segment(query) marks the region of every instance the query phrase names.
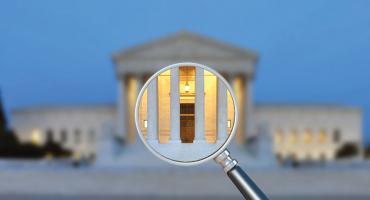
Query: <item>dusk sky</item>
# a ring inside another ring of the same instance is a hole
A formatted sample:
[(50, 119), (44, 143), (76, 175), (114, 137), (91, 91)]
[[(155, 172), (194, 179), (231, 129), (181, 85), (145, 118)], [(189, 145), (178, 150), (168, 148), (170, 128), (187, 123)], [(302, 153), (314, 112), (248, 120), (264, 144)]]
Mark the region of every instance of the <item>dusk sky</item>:
[(116, 83), (111, 56), (113, 52), (152, 40), (182, 30), (191, 31), (244, 48), (252, 49), (260, 55), (254, 87), (255, 102), (274, 103), (336, 104), (359, 107), (364, 110), (364, 132), (370, 141), (370, 1), (363, 0), (353, 1), (295, 1), (196, 1), (188, 0), (175, 3), (171, 1), (94, 1), (88, 0), (80, 1), (33, 1), (1, 0), (0, 5), (0, 86), (4, 105), (8, 113), (11, 109), (27, 106), (53, 104), (115, 103), (116, 99)]

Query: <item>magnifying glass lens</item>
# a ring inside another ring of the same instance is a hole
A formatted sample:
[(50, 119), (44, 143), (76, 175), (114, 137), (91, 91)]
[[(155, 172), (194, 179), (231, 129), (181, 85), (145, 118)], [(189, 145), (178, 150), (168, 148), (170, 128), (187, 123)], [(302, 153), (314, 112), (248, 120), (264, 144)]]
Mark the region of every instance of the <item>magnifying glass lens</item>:
[(268, 200), (267, 196), (263, 193), (249, 176), (237, 165), (237, 161), (231, 158), (226, 147), (235, 133), (235, 129), (237, 124), (237, 110), (235, 96), (230, 86), (220, 74), (208, 67), (194, 63), (180, 63), (166, 67), (155, 74), (145, 83), (143, 88), (140, 92), (135, 107), (135, 122), (140, 137), (148, 149), (158, 157), (172, 164), (183, 165), (193, 165), (201, 163), (214, 158), (216, 162), (220, 164), (229, 177), (246, 199), (259, 200)]
[(205, 159), (213, 154), (222, 147), (230, 137), (235, 124), (235, 105), (233, 95), (227, 82), (216, 72), (208, 68), (197, 66), (182, 66), (180, 65), (163, 70), (153, 76), (149, 79), (140, 93), (138, 100), (137, 124), (142, 140), (154, 153), (172, 161), (186, 163), (199, 161)]

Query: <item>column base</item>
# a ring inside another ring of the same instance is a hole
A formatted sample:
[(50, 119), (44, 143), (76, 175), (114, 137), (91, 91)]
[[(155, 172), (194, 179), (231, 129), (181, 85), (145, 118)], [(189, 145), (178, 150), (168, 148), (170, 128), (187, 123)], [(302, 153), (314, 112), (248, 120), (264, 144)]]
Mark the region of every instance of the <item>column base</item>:
[(171, 139), (170, 138), (169, 143), (174, 144), (182, 143), (180, 139)]
[(158, 139), (147, 139), (146, 141), (148, 144), (159, 143)]
[(194, 139), (193, 143), (198, 144), (208, 144), (206, 140), (204, 139)]

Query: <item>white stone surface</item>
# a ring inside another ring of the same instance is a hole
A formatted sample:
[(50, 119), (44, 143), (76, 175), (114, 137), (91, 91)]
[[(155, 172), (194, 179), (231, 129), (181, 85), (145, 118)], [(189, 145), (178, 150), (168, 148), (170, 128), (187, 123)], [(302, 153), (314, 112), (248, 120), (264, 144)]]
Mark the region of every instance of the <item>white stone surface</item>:
[(147, 140), (152, 140), (157, 141), (158, 139), (158, 102), (157, 97), (158, 93), (157, 88), (157, 80), (156, 78), (152, 80), (148, 86), (148, 100), (147, 113), (148, 119), (147, 136)]
[(170, 92), (170, 124), (170, 138), (171, 142), (180, 142), (180, 108), (179, 79), (179, 68), (174, 68), (172, 69), (171, 70), (171, 78), (170, 83), (171, 81)]
[(196, 73), (195, 78), (196, 80), (195, 85), (196, 83), (195, 89), (196, 93), (195, 100), (195, 136), (194, 140), (205, 140), (204, 115), (204, 71), (201, 67), (196, 67), (195, 69)]
[[(105, 168), (95, 169), (50, 169), (44, 168), (28, 170), (20, 169), (0, 169), (0, 194), (29, 194), (72, 195), (118, 195), (141, 196), (185, 196), (190, 198), (193, 196), (209, 196), (209, 195), (221, 197), (230, 196), (240, 196), (239, 191), (235, 188), (219, 166), (214, 163), (210, 163), (210, 167), (204, 168), (173, 167), (168, 165), (167, 167), (147, 169), (140, 168), (130, 169), (109, 169)], [(269, 196), (311, 196), (315, 197), (328, 195), (343, 196), (355, 195), (356, 196), (370, 196), (370, 191), (368, 187), (370, 184), (369, 169), (346, 169), (329, 171), (324, 169), (303, 170), (294, 170), (290, 169), (284, 170), (247, 170), (246, 171)]]
[(117, 120), (116, 125), (117, 123), (117, 128), (118, 134), (125, 138), (127, 135), (126, 130), (125, 132), (127, 125), (127, 116), (126, 114), (128, 110), (127, 107), (127, 90), (125, 82), (125, 80), (118, 80), (117, 95)]
[(196, 141), (193, 143), (175, 143), (161, 144), (155, 141), (148, 141), (148, 144), (157, 152), (167, 158), (173, 160), (181, 162), (191, 162), (204, 159), (204, 158), (208, 157), (218, 150), (225, 142), (226, 140), (221, 141), (217, 140), (214, 144), (209, 144), (204, 141)]
[(226, 140), (227, 136), (227, 116), (228, 112), (227, 107), (228, 107), (227, 100), (227, 89), (225, 85), (221, 80), (222, 79), (217, 78), (217, 139), (220, 140)]

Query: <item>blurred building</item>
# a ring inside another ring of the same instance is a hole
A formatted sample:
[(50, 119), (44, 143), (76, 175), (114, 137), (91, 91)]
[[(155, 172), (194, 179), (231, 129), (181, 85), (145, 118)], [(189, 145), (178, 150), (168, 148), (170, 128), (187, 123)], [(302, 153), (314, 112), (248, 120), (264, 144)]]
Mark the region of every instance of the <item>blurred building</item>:
[(98, 143), (103, 133), (107, 134), (113, 132), (115, 127), (115, 123), (116, 109), (114, 105), (75, 105), (67, 106), (46, 106), (17, 109), (12, 112), (13, 120), (13, 125), (18, 136), (21, 142), (30, 142), (37, 145), (43, 145), (46, 141), (51, 140), (59, 143), (64, 147), (73, 151), (74, 153), (74, 158), (95, 158), (99, 143)]
[(335, 160), (337, 152), (346, 145), (353, 144), (358, 147), (359, 153), (356, 157), (359, 158), (362, 154), (362, 113), (360, 109), (349, 107), (333, 105), (280, 105), (257, 105), (255, 111), (255, 116), (259, 132), (267, 131), (273, 139), (273, 146), (274, 152), (278, 160), (285, 160), (287, 159), (301, 161), (318, 161)]
[[(239, 109), (239, 123), (235, 143), (240, 146), (248, 145), (254, 147), (253, 143), (268, 144), (265, 149), (255, 148), (261, 152), (267, 152), (270, 147), (274, 155), (281, 160), (334, 160), (336, 153), (344, 144), (353, 143), (361, 152), (362, 146), (362, 111), (356, 108), (337, 106), (313, 105), (258, 105), (253, 102), (253, 83), (258, 55), (251, 50), (243, 49), (188, 32), (180, 32), (160, 39), (115, 53), (113, 57), (118, 87), (118, 95), (117, 106), (82, 106), (29, 108), (13, 112), (14, 127), (18, 135), (24, 140), (31, 140), (35, 142), (43, 142), (46, 137), (52, 137), (74, 150), (77, 155), (95, 155), (98, 148), (96, 146), (97, 138), (102, 134), (114, 133), (123, 138), (127, 145), (123, 148), (133, 148), (138, 141), (134, 120), (134, 109), (137, 95), (141, 87), (152, 74), (164, 66), (180, 62), (194, 62), (203, 64), (211, 67), (222, 74), (231, 84), (235, 92)], [(241, 154), (249, 154), (246, 149), (240, 148)]]

